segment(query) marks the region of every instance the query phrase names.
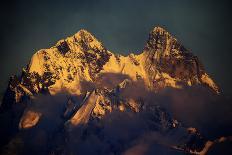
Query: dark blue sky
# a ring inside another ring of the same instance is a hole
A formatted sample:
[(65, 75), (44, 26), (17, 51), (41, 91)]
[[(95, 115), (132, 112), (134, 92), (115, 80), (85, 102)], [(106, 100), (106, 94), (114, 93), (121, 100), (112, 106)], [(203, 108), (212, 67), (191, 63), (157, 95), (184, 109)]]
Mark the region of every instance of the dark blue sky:
[(188, 49), (198, 56), (203, 63), (207, 71), (226, 92), (232, 94), (230, 87), (232, 76), (231, 54), (232, 50), (231, 42), (232, 30), (230, 6), (229, 1), (221, 0), (216, 1), (212, 0), (187, 0), (165, 0), (161, 1), (155, 0), (85, 0), (81, 1), (77, 0), (62, 1), (58, 0), (42, 1), (34, 0), (26, 1), (18, 0), (1, 4), (1, 38), (0, 77), (0, 90), (3, 90), (11, 74), (20, 73), (21, 68), (25, 66), (36, 51), (42, 48), (48, 48), (56, 43), (60, 39), (72, 35), (82, 28), (86, 29), (94, 35), (110, 50), (116, 53), (126, 54), (130, 52), (138, 53), (143, 48), (149, 32), (155, 26), (162, 26), (177, 38)]

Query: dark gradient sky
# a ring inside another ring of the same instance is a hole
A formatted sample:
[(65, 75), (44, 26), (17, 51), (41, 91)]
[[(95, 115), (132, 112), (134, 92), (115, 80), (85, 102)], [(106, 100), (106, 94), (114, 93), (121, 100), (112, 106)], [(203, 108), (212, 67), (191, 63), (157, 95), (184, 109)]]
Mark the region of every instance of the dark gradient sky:
[(161, 1), (155, 0), (116, 0), (89, 0), (54, 1), (52, 0), (48, 1), (36, 0), (24, 1), (19, 0), (15, 1), (9, 1), (5, 3), (1, 3), (1, 27), (0, 74), (0, 90), (3, 91), (10, 75), (20, 73), (21, 68), (25, 66), (36, 51), (42, 48), (48, 48), (56, 43), (60, 39), (72, 35), (82, 28), (86, 29), (98, 38), (108, 49), (117, 53), (126, 54), (130, 52), (138, 53), (143, 48), (149, 32), (153, 27), (158, 25), (163, 27), (180, 40), (182, 44), (200, 58), (208, 72), (222, 88), (227, 93), (232, 94), (232, 89), (230, 89), (232, 74), (232, 45), (231, 40), (232, 33), (231, 10), (231, 5), (229, 1), (217, 0), (219, 1), (209, 0), (165, 0)]

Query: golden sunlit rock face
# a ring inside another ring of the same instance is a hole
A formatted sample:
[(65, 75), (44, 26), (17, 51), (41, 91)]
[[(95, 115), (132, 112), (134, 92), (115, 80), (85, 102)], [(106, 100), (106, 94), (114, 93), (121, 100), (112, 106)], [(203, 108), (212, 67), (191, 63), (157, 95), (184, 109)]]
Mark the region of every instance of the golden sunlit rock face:
[(18, 103), (23, 95), (34, 94), (46, 89), (52, 94), (56, 94), (65, 89), (70, 93), (79, 95), (83, 93), (82, 82), (90, 82), (97, 83), (100, 76), (109, 73), (126, 75), (133, 81), (143, 81), (148, 89), (155, 90), (160, 90), (167, 87), (180, 88), (184, 86), (203, 85), (213, 90), (214, 92), (219, 93), (219, 88), (206, 72), (198, 58), (191, 53), (172, 36), (167, 31), (160, 27), (155, 27), (150, 33), (144, 49), (140, 54), (134, 54), (132, 53), (127, 56), (116, 54), (106, 49), (95, 37), (85, 30), (81, 30), (74, 35), (65, 39), (61, 40), (54, 46), (49, 49), (41, 49), (33, 55), (27, 68), (23, 70), (23, 74), (21, 79), (12, 78), (11, 91), (15, 92), (15, 97)]
[[(56, 45), (48, 49), (41, 49), (33, 55), (27, 67), (23, 69), (20, 77), (11, 77), (1, 110), (6, 112), (3, 118), (10, 116), (8, 119), (18, 125), (12, 127), (12, 131), (8, 131), (10, 136), (6, 137), (6, 141), (12, 138), (14, 134), (23, 133), (18, 135), (24, 141), (34, 141), (27, 139), (27, 131), (32, 135), (43, 135), (44, 146), (47, 152), (51, 154), (84, 154), (82, 148), (86, 148), (89, 144), (96, 143), (103, 146), (99, 148), (99, 154), (131, 154), (135, 150), (146, 151), (154, 145), (160, 149), (160, 145), (169, 151), (171, 150), (180, 151), (184, 153), (205, 154), (213, 144), (213, 143), (202, 136), (197, 128), (185, 126), (175, 117), (179, 116), (170, 110), (175, 109), (172, 102), (179, 99), (178, 93), (186, 90), (187, 94), (190, 88), (194, 89), (201, 87), (216, 96), (220, 94), (220, 89), (212, 79), (205, 71), (199, 59), (190, 52), (175, 38), (168, 32), (160, 27), (155, 27), (150, 33), (144, 49), (138, 54), (132, 53), (126, 56), (117, 54), (109, 50), (91, 34), (85, 30), (81, 30), (72, 36), (58, 41)], [(171, 91), (174, 99), (169, 99), (167, 94), (162, 94), (166, 90)], [(52, 140), (55, 143), (49, 144)], [(6, 126), (7, 131), (10, 126)], [(166, 102), (161, 105), (160, 102)]]

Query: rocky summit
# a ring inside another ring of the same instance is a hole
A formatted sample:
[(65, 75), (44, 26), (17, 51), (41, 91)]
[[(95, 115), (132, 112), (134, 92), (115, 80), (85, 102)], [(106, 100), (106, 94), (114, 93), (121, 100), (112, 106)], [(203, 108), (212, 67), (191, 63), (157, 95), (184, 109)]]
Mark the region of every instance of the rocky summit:
[(82, 29), (72, 36), (57, 42), (55, 46), (48, 49), (42, 49), (35, 53), (26, 67), (22, 69), (21, 75), (11, 77), (0, 108), (1, 138), (0, 146), (2, 154), (136, 154), (167, 154), (206, 154), (215, 145), (221, 142), (231, 140), (231, 137), (227, 137), (211, 139), (204, 135), (195, 127), (178, 119), (171, 109), (171, 100), (167, 100), (166, 92), (176, 92), (194, 89), (204, 89), (213, 96), (220, 96), (220, 90), (218, 86), (206, 72), (200, 60), (184, 47), (180, 42), (164, 29), (160, 27), (156, 27), (150, 31), (148, 39), (144, 48), (139, 54), (119, 55), (110, 51), (88, 31)]

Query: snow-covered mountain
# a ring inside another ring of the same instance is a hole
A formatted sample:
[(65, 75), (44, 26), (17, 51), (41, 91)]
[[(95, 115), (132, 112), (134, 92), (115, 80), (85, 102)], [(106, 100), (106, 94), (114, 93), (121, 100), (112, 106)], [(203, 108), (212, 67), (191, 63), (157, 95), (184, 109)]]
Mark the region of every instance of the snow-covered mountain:
[[(21, 147), (17, 149), (18, 153), (28, 153), (30, 145), (27, 134), (36, 137), (41, 134), (45, 137), (46, 141), (43, 147), (42, 154), (126, 154), (133, 152), (132, 146), (140, 143), (144, 147), (153, 146), (162, 152), (169, 154), (173, 153), (178, 154), (184, 153), (205, 154), (211, 146), (219, 141), (210, 141), (200, 134), (196, 128), (185, 126), (179, 121), (163, 106), (157, 103), (156, 97), (158, 93), (166, 89), (170, 89), (181, 90), (187, 87), (194, 87), (201, 86), (208, 90), (214, 94), (220, 94), (220, 89), (205, 71), (199, 59), (190, 52), (175, 38), (168, 32), (160, 27), (155, 27), (150, 33), (146, 44), (143, 50), (140, 54), (130, 54), (126, 56), (115, 54), (105, 48), (101, 42), (97, 40), (94, 36), (85, 30), (81, 30), (74, 35), (65, 39), (58, 41), (56, 45), (48, 49), (41, 49), (33, 55), (30, 62), (19, 77), (15, 76), (11, 77), (3, 101), (1, 108), (1, 120), (5, 123), (0, 134), (4, 133), (2, 145), (5, 152), (16, 149), (14, 144), (19, 141)], [(90, 142), (100, 146), (91, 148), (85, 148), (90, 146)], [(147, 143), (141, 143), (146, 140), (150, 142)]]
[(77, 94), (86, 93), (81, 91), (82, 87), (80, 84), (83, 81), (96, 82), (98, 77), (105, 73), (110, 73), (126, 75), (134, 81), (143, 80), (146, 86), (150, 89), (159, 90), (166, 87), (180, 88), (184, 85), (192, 86), (191, 85), (203, 84), (210, 88), (217, 93), (219, 93), (219, 89), (212, 79), (207, 75), (197, 57), (188, 51), (173, 37), (166, 31), (159, 27), (155, 27), (150, 33), (147, 43), (143, 51), (139, 55), (132, 54), (125, 56), (114, 54), (106, 49), (95, 37), (85, 30), (81, 30), (73, 36), (67, 38), (59, 41), (55, 46), (48, 49), (44, 49), (40, 50), (33, 55), (27, 68), (23, 69), (21, 77), (12, 77), (9, 85), (10, 89), (15, 96), (15, 102), (19, 102), (23, 96), (32, 96), (40, 92), (45, 89), (48, 89), (49, 93), (55, 94), (64, 89), (73, 94)]

